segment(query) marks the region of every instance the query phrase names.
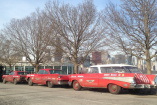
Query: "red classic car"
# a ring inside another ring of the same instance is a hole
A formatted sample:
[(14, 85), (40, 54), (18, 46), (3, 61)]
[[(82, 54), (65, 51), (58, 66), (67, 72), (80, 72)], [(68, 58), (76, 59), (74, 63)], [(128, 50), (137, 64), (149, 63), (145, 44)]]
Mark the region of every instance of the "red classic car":
[(73, 74), (69, 76), (69, 84), (71, 87), (72, 85), (74, 90), (79, 90), (83, 87), (96, 88), (108, 88), (109, 92), (113, 94), (117, 94), (121, 92), (122, 89), (130, 89), (131, 91), (135, 91), (143, 89), (151, 89), (156, 88), (157, 83), (157, 79), (156, 75), (148, 75), (142, 74), (142, 72), (137, 69), (138, 68), (130, 65), (114, 64), (109, 65), (109, 64), (107, 65), (99, 65), (91, 66), (89, 69), (88, 73), (84, 74)]
[(27, 82), (28, 80), (28, 85), (31, 86), (33, 85), (33, 83), (46, 85), (51, 88), (55, 85), (68, 85), (69, 77), (64, 71), (55, 69), (43, 69), (39, 70), (38, 74), (28, 74), (26, 77)]
[(25, 78), (27, 74), (27, 72), (23, 71), (13, 71), (8, 75), (3, 75), (2, 77), (4, 85), (7, 81), (12, 82), (16, 85), (18, 82), (26, 82)]

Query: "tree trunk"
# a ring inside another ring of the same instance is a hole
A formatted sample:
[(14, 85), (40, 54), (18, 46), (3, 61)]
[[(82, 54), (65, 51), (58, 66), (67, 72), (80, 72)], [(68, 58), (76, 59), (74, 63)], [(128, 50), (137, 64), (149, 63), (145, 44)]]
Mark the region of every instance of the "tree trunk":
[(12, 70), (11, 65), (9, 65), (10, 73)]
[(147, 74), (152, 74), (151, 69), (151, 60), (147, 61), (146, 60), (147, 66)]
[(74, 73), (78, 74), (78, 64), (76, 62), (74, 65)]
[(149, 49), (147, 49), (146, 52), (146, 60), (147, 70), (147, 74), (152, 74), (151, 69), (151, 61)]
[(38, 73), (39, 69), (39, 64), (36, 64), (35, 67), (35, 72)]

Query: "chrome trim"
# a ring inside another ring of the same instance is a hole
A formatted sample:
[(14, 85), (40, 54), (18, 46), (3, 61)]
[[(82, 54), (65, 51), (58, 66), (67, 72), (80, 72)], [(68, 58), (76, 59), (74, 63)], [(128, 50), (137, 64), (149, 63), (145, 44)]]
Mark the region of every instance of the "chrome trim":
[(134, 77), (120, 77), (116, 76), (118, 77), (103, 77), (103, 79), (106, 79), (119, 81), (131, 83), (135, 82), (134, 79)]
[(129, 87), (129, 89), (144, 89), (148, 88), (148, 89), (152, 88), (156, 88), (157, 86), (157, 85), (144, 84), (130, 84)]
[(60, 85), (68, 85), (68, 81), (58, 81), (57, 84)]
[(69, 86), (73, 85), (72, 84), (72, 82), (68, 81)]

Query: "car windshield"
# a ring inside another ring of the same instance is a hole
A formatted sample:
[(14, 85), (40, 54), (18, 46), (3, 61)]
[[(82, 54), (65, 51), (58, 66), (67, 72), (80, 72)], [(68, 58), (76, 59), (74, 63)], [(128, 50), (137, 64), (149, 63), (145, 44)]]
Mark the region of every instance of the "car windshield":
[(49, 70), (49, 73), (52, 74), (66, 74), (64, 71), (60, 70)]
[(29, 73), (25, 72), (17, 72), (18, 75), (27, 75)]
[(125, 67), (126, 71), (129, 71), (131, 73), (142, 73), (140, 70), (139, 71), (137, 67)]

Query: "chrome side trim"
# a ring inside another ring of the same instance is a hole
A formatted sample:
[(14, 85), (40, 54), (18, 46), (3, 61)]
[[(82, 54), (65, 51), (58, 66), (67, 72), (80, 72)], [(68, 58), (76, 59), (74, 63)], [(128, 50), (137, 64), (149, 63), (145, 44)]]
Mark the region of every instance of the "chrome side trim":
[(107, 79), (119, 81), (131, 83), (134, 81), (134, 77), (103, 77), (103, 79)]

